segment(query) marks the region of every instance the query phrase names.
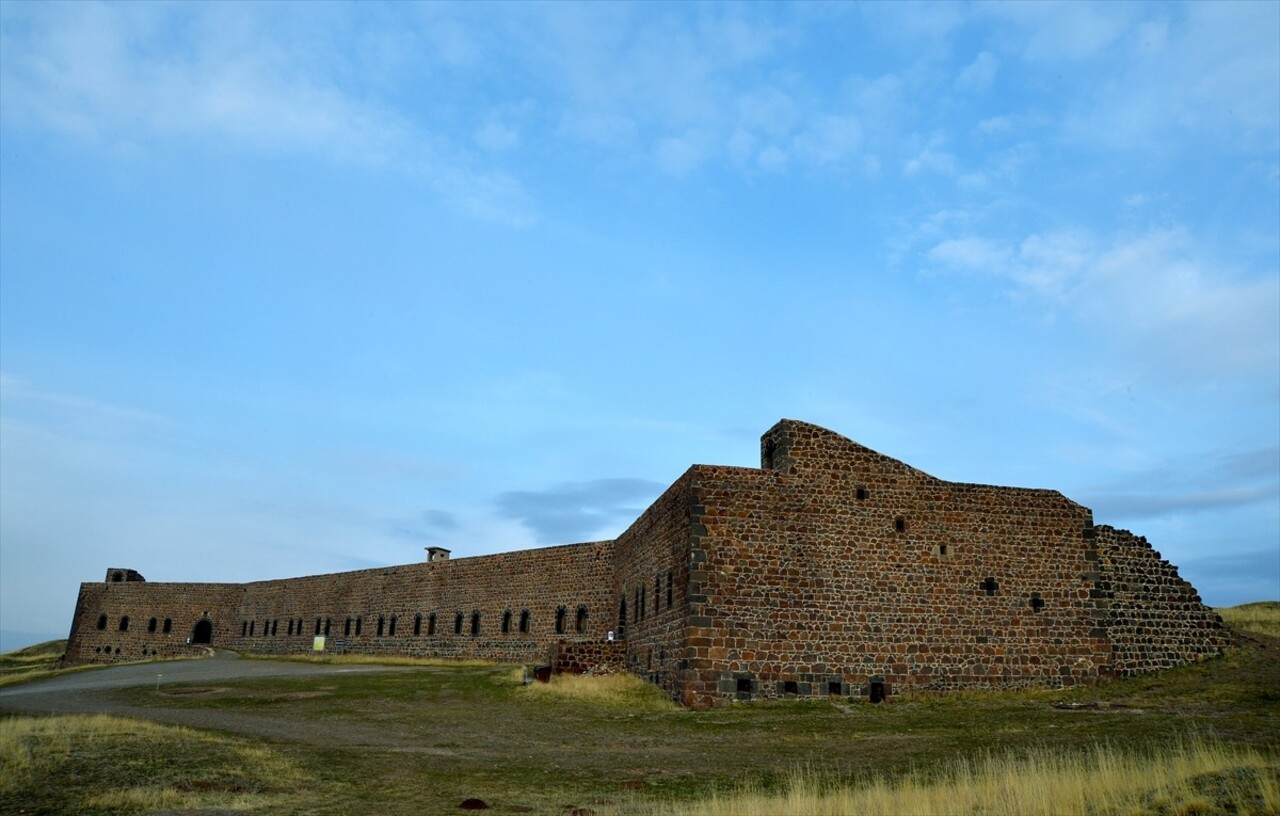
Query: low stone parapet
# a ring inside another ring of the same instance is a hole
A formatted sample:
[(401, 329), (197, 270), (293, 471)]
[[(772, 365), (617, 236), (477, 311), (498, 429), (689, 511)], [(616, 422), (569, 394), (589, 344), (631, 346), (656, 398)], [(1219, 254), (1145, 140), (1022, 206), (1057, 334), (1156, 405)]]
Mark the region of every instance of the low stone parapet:
[(562, 640), (552, 646), (548, 661), (554, 674), (621, 673), (626, 671), (626, 641), (570, 641)]

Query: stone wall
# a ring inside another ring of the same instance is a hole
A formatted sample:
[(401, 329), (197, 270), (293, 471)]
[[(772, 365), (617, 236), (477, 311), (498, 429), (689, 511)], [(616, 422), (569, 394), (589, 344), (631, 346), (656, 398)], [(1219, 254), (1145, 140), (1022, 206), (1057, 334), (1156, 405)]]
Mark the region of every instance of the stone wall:
[(201, 652), (187, 643), (200, 621), (206, 621), (213, 641), (225, 641), (232, 633), (244, 587), (237, 584), (151, 583), (139, 580), (116, 582), (111, 577), (116, 570), (111, 570), (105, 582), (81, 584), (64, 660), (68, 664), (116, 662), (189, 656)]
[(619, 672), (626, 671), (627, 654), (627, 643), (620, 641), (561, 641), (554, 645), (548, 657), (548, 663), (553, 673), (584, 674), (590, 672)]
[[(616, 540), (615, 547), (615, 606), (618, 611), (618, 636), (625, 637), (628, 669), (662, 687), (677, 698), (684, 683), (679, 675), (684, 651), (688, 608), (690, 517), (693, 498), (690, 491), (691, 475), (696, 468), (683, 475)], [(625, 608), (625, 626), (622, 620)]]
[(692, 486), (699, 507), (691, 558), (703, 566), (690, 579), (690, 606), (687, 701), (699, 706), (736, 698), (858, 693), (878, 681), (891, 692), (912, 688), (936, 690), (1069, 684), (1092, 680), (1109, 655), (1107, 642), (1093, 633), (1089, 587), (1083, 579), (1089, 511), (1055, 492), (946, 483), (815, 426), (785, 421), (764, 436), (761, 470), (699, 467)]
[[(236, 585), (115, 582), (82, 585), (67, 660), (71, 662), (103, 662), (175, 655), (201, 619), (211, 621), (212, 645), (257, 654), (310, 653), (316, 635), (325, 635), (325, 650), (362, 654), (386, 654), (523, 661), (538, 661), (560, 637), (602, 640), (611, 625), (614, 578), (613, 542), (598, 542), (378, 569)], [(147, 628), (152, 616), (159, 620), (156, 633)], [(119, 631), (121, 618), (128, 616), (127, 631)], [(171, 621), (170, 632), (163, 632), (165, 619)], [(105, 614), (106, 628), (96, 627)]]
[(248, 584), (151, 584), (133, 569), (110, 568), (105, 581), (81, 586), (66, 659), (70, 662), (104, 662), (188, 654), (193, 641), (259, 654), (305, 653), (323, 635), (326, 651), (538, 662), (555, 653), (567, 671), (585, 670), (591, 660), (618, 660), (688, 706), (718, 705), (734, 699), (861, 694), (873, 699), (908, 691), (1070, 685), (1176, 665), (1217, 653), (1228, 641), (1215, 616), (1147, 542), (1127, 532), (1093, 525), (1091, 512), (1054, 491), (945, 482), (815, 425), (783, 419), (761, 438), (761, 468), (694, 465), (616, 540)]
[(1217, 614), (1202, 603), (1193, 586), (1179, 576), (1177, 568), (1161, 557), (1146, 539), (1108, 526), (1097, 526), (1094, 541), (1097, 569), (1087, 577), (1094, 580), (1091, 596), (1094, 600), (1096, 623), (1111, 645), (1109, 672), (1122, 676), (1153, 671), (1203, 659), (1215, 655), (1232, 641)]

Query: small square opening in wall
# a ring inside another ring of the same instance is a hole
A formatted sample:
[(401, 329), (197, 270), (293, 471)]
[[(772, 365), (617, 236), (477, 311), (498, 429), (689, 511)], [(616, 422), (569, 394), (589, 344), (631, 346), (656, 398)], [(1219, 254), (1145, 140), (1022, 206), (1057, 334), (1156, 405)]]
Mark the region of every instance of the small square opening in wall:
[(868, 496), (868, 492), (866, 486), (858, 486), (855, 491), (855, 496), (857, 500), (862, 501), (866, 500)]
[(736, 689), (738, 694), (750, 696), (752, 689), (752, 682), (750, 678), (739, 678), (736, 682)]
[(783, 693), (786, 695), (797, 695), (799, 691), (797, 681), (790, 680), (783, 683)]
[(1032, 592), (1030, 599), (1030, 605), (1034, 612), (1040, 612), (1045, 605), (1044, 599), (1037, 593)]
[(894, 523), (894, 528), (897, 533), (905, 533), (907, 527), (905, 518), (901, 517), (896, 517)]
[(941, 558), (951, 558), (955, 553), (957, 547), (953, 544), (935, 544), (933, 547), (933, 554)]
[(842, 696), (843, 692), (841, 681), (829, 681), (827, 685), (827, 692), (829, 696)]

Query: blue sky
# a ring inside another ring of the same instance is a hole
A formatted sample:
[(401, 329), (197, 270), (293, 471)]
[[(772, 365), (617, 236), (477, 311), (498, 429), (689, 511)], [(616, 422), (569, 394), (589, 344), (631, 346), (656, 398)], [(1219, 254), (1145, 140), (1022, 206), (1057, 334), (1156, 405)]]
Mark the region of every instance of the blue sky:
[(418, 561), (425, 545), (449, 546), (459, 556), (614, 536), (691, 463), (757, 465), (759, 435), (782, 416), (816, 422), (945, 479), (1058, 489), (1095, 510), (1095, 519), (1146, 535), (1217, 606), (1280, 596), (1280, 4), (470, 4), (6, 3), (0, 14), (0, 629), (65, 635), (79, 582), (100, 580), (108, 566), (134, 567), (151, 580), (246, 581)]

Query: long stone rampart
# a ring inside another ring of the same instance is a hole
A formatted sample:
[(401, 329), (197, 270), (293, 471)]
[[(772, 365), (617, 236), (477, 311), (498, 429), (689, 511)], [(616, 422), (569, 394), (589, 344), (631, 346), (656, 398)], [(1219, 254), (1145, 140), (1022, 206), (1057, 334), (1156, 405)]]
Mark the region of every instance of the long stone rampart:
[(1055, 491), (947, 482), (815, 425), (784, 419), (761, 437), (761, 468), (692, 465), (615, 540), (448, 560), (437, 547), (430, 562), (245, 584), (148, 583), (136, 570), (111, 567), (104, 582), (81, 585), (66, 661), (107, 662), (184, 655), (206, 643), (257, 654), (305, 653), (322, 637), (326, 651), (539, 663), (555, 650), (567, 670), (584, 671), (594, 659), (619, 661), (688, 706), (720, 705), (730, 700), (860, 694), (874, 700), (913, 690), (940, 691), (982, 688), (1060, 687), (1164, 668), (1215, 655), (1230, 641), (1219, 621), (1171, 565), (1133, 533), (1094, 524), (1091, 511)]
[(612, 542), (606, 541), (375, 569), (242, 584), (175, 584), (142, 582), (83, 584), (67, 657), (68, 662), (108, 662), (185, 654), (188, 638), (204, 641), (195, 630), (202, 620), (210, 621), (209, 641), (221, 647), (257, 654), (299, 654), (312, 652), (317, 635), (325, 638), (325, 650), (346, 653), (527, 661), (537, 660), (548, 644), (561, 637), (603, 638), (611, 623), (614, 576)]

